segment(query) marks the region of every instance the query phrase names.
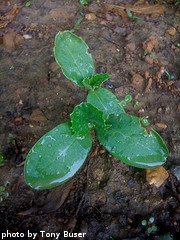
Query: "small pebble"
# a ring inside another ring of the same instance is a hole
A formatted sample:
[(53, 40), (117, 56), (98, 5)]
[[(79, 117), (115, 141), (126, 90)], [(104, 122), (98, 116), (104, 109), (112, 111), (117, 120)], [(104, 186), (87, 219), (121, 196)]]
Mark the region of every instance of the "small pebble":
[(161, 114), (163, 110), (160, 106), (160, 108), (158, 108), (157, 113), (160, 114)]
[(180, 166), (175, 167), (172, 171), (172, 172), (179, 182), (180, 180)]
[(134, 179), (129, 179), (127, 183), (128, 183), (129, 186), (134, 186), (136, 183)]
[(167, 125), (165, 123), (161, 122), (155, 124), (158, 128), (162, 129), (166, 129), (167, 127)]
[(32, 35), (28, 34), (24, 34), (23, 37), (23, 38), (27, 40), (32, 39)]

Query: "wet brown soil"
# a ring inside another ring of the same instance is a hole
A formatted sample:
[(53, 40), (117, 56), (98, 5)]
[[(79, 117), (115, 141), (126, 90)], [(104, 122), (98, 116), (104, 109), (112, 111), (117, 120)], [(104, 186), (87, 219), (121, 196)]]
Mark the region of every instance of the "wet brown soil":
[[(171, 239), (178, 239), (180, 212), (179, 203), (180, 197), (179, 174), (178, 170), (180, 149), (179, 140), (179, 80), (180, 76), (179, 67), (179, 21), (178, 8), (173, 3), (169, 4), (164, 3), (165, 10), (161, 16), (154, 14), (142, 15), (138, 13), (141, 20), (137, 21), (127, 18), (123, 18), (114, 12), (107, 12), (103, 4), (134, 4), (135, 1), (91, 1), (87, 7), (80, 6), (79, 1), (69, 0), (46, 0), (31, 1), (30, 7), (25, 7), (25, 1), (14, 0), (6, 1), (0, 0), (1, 23), (7, 19), (6, 13), (16, 4), (20, 12), (4, 27), (0, 28), (0, 145), (6, 160), (5, 165), (0, 168), (0, 186), (4, 186), (8, 195), (1, 198), (0, 209), (0, 234), (8, 230), (13, 233), (20, 232), (26, 235), (22, 238), (11, 239), (28, 239), (27, 231), (38, 233), (43, 230), (49, 233), (61, 233), (60, 239), (69, 239), (63, 237), (63, 231), (87, 233), (85, 239), (92, 240), (122, 240), (160, 239), (165, 234), (171, 235)], [(67, 121), (75, 105), (86, 99), (86, 92), (76, 87), (64, 77), (55, 62), (52, 52), (54, 37), (57, 32), (73, 28), (78, 19), (82, 18), (82, 12), (85, 17), (75, 32), (85, 39), (95, 60), (97, 72), (108, 72), (112, 76), (104, 86), (111, 90), (120, 99), (130, 93), (133, 97), (133, 102), (128, 106), (127, 111), (138, 116), (148, 116), (151, 123), (165, 140), (170, 150), (170, 155), (164, 167), (169, 173), (169, 177), (161, 187), (157, 188), (146, 181), (145, 171), (129, 167), (118, 161), (110, 155), (94, 140), (94, 146), (84, 167), (70, 183), (48, 191), (36, 191), (28, 187), (23, 180), (23, 164), (29, 150), (39, 137), (58, 124)], [(56, 239), (43, 237), (39, 234), (36, 239)], [(147, 226), (142, 225), (142, 220), (147, 220)], [(150, 232), (153, 225), (157, 228), (154, 232)], [(152, 5), (159, 1), (147, 1)], [(167, 71), (171, 76), (170, 80)]]

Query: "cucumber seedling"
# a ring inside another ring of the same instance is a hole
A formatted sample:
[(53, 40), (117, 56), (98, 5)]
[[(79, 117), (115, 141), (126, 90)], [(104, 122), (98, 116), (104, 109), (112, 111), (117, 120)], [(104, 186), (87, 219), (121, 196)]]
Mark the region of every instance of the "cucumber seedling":
[(65, 123), (60, 124), (40, 138), (32, 148), (27, 156), (24, 169), (25, 180), (27, 184), (36, 189), (47, 189), (55, 187), (64, 183), (74, 176), (77, 171), (81, 168), (85, 161), (92, 146), (92, 140), (91, 131), (94, 130), (99, 141), (109, 152), (119, 160), (131, 166), (142, 168), (151, 168), (161, 165), (165, 162), (168, 155), (168, 150), (165, 143), (156, 131), (147, 129), (142, 123), (142, 120), (135, 116), (130, 115), (125, 112), (122, 102), (127, 102), (131, 101), (131, 96), (127, 96), (124, 101), (119, 101), (113, 93), (102, 87), (102, 84), (111, 76), (107, 73), (101, 74), (96, 73), (92, 56), (88, 51), (88, 46), (81, 38), (69, 31), (64, 31), (57, 34), (55, 38), (54, 54), (56, 61), (60, 66), (64, 75), (79, 87), (84, 88), (88, 90), (87, 101), (76, 106), (70, 116), (70, 121)]

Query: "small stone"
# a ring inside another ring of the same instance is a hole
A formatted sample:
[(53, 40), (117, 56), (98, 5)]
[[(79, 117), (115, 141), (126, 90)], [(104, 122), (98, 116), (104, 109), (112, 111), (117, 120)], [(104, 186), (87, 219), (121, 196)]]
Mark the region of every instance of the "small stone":
[(38, 37), (41, 38), (43, 37), (43, 34), (42, 33), (38, 33)]
[(168, 105), (165, 109), (166, 114), (167, 113), (170, 113), (171, 111), (171, 109)]
[(166, 129), (167, 127), (167, 125), (165, 123), (161, 122), (155, 124), (158, 128), (162, 129)]
[(93, 13), (89, 13), (85, 15), (85, 17), (88, 21), (92, 21), (96, 19), (96, 15)]
[(146, 111), (143, 109), (139, 109), (138, 113), (142, 114), (143, 113)]
[(146, 57), (145, 55), (145, 62), (149, 64), (153, 64), (154, 61), (152, 57), (151, 59), (151, 57), (147, 55)]
[(23, 37), (26, 41), (27, 40), (32, 39), (32, 35), (28, 34), (24, 34)]
[(103, 148), (101, 151), (100, 149), (100, 154), (104, 154), (106, 152)]
[(21, 98), (19, 101), (19, 105), (23, 105), (23, 102)]
[(179, 182), (180, 180), (180, 166), (177, 166), (171, 170), (173, 174), (177, 179)]
[(100, 22), (100, 25), (107, 25), (107, 21), (103, 20)]
[(136, 183), (137, 182), (133, 179), (129, 179), (127, 183), (128, 183), (129, 186), (134, 186)]
[(160, 114), (161, 114), (163, 110), (160, 106), (160, 108), (158, 108), (157, 113)]
[(176, 31), (177, 33), (176, 28), (172, 27), (171, 27), (165, 31), (170, 35), (171, 36), (172, 36), (176, 35)]

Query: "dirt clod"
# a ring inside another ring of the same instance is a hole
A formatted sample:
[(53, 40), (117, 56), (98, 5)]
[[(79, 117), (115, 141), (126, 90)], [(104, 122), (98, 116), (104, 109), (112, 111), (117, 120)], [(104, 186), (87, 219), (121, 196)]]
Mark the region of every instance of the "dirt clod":
[(3, 36), (3, 43), (4, 47), (8, 49), (9, 50), (13, 50), (15, 47), (23, 42), (23, 39), (21, 35), (16, 33), (17, 32), (11, 31), (7, 33)]
[(92, 21), (96, 19), (96, 15), (93, 13), (89, 13), (85, 15), (85, 17), (88, 21)]
[(131, 81), (134, 87), (138, 90), (142, 90), (142, 89), (144, 86), (144, 79), (140, 74), (136, 73), (135, 72), (132, 76)]
[(30, 121), (35, 122), (42, 122), (47, 120), (47, 119), (43, 113), (40, 109), (37, 109), (33, 110), (33, 111), (30, 117)]
[(152, 57), (148, 56), (145, 56), (145, 62), (149, 64), (153, 64), (154, 61)]
[(177, 31), (175, 27), (171, 27), (165, 31), (171, 36), (175, 36)]
[(17, 117), (14, 119), (15, 123), (16, 125), (17, 123), (17, 125), (22, 123), (23, 119), (22, 117)]
[(76, 9), (72, 6), (72, 7), (69, 6), (68, 8), (64, 7), (52, 9), (49, 13), (50, 17), (54, 19), (55, 20), (57, 20), (63, 22), (67, 21), (68, 19), (72, 19), (74, 17)]
[(146, 50), (146, 53), (150, 53), (155, 49), (156, 49), (158, 45), (158, 41), (156, 37), (154, 36), (150, 36), (147, 40), (143, 42), (143, 48), (145, 52)]
[(130, 52), (134, 52), (136, 48), (136, 46), (134, 42), (131, 42), (126, 45), (126, 49), (130, 51)]

